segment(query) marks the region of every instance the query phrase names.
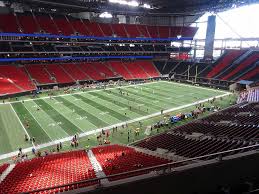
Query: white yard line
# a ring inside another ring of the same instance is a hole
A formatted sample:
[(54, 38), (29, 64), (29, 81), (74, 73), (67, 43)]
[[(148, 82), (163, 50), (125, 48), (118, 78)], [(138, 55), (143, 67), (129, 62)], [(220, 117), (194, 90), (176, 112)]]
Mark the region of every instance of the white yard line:
[[(217, 92), (226, 93), (228, 93), (223, 91), (214, 89), (201, 87), (189, 85), (187, 84), (178, 83), (166, 81), (160, 81), (156, 82), (144, 83), (139, 84), (123, 86), (118, 86), (113, 88), (101, 89), (94, 89), (89, 91), (79, 92), (67, 94), (63, 94), (55, 96), (53, 96), (53, 98), (67, 96), (78, 94), (80, 94), (92, 92), (100, 92), (106, 90), (114, 90), (120, 88), (137, 87), (143, 85), (156, 84), (161, 82), (174, 84), (175, 85), (181, 85), (181, 86), (197, 88), (207, 90)], [(45, 97), (44, 97), (33, 99), (20, 100), (18, 101), (8, 102), (2, 103), (4, 102), (0, 102), (0, 106), (2, 104), (12, 104), (12, 103), (32, 101), (43, 99), (49, 99), (49, 97), (47, 96)], [(156, 87), (161, 87), (159, 86), (153, 86)]]
[(185, 86), (185, 87), (189, 87), (201, 89), (210, 91), (214, 91), (215, 93), (215, 91), (223, 93), (229, 93), (221, 90), (220, 90), (209, 88), (204, 87), (200, 86), (195, 86), (187, 84), (179, 83), (175, 82), (163, 81), (159, 81), (161, 82), (172, 83), (170, 84)]
[(124, 110), (128, 110), (128, 108), (121, 108), (117, 110), (123, 111)]
[[(52, 104), (47, 101), (45, 101), (46, 103), (54, 109), (61, 115), (70, 122), (74, 125), (79, 129), (80, 129), (81, 132), (84, 132), (82, 128), (76, 123), (71, 121), (71, 117), (70, 119), (66, 114), (65, 115), (63, 111), (58, 111)], [(74, 113), (72, 109), (70, 115), (72, 113), (73, 114)], [(53, 103), (60, 102), (58, 101), (55, 99), (57, 101)], [(61, 102), (59, 103), (63, 104), (63, 102)], [(44, 110), (41, 111), (43, 111), (47, 114)], [(76, 112), (75, 115), (76, 113), (79, 117), (80, 115), (79, 116)], [(67, 108), (69, 109), (68, 106)], [(66, 132), (65, 129), (64, 131)]]
[[(83, 103), (81, 104), (85, 104), (97, 110), (100, 110), (95, 107), (86, 103), (80, 99), (79, 100)], [(73, 105), (84, 110), (84, 108), (80, 106), (77, 104), (76, 104), (72, 101), (70, 102), (73, 104), (75, 104)], [(108, 124), (107, 121), (104, 120), (100, 117), (97, 118), (102, 121), (107, 124)], [(92, 123), (88, 120), (90, 124), (91, 123), (93, 126), (98, 127)], [(95, 116), (93, 113), (89, 113), (88, 111), (88, 114)]]
[[(144, 83), (132, 85), (123, 86), (119, 86), (112, 88), (100, 89), (96, 89), (95, 91), (95, 89), (88, 91), (78, 92), (67, 94), (63, 94), (55, 96), (52, 96), (52, 98), (67, 96), (79, 94), (81, 94), (93, 92), (98, 92), (110, 90), (114, 90), (119, 88), (136, 87), (136, 85), (154, 84), (159, 83), (160, 82), (151, 82), (149, 83)], [(44, 97), (33, 99), (20, 100), (16, 101), (8, 102), (2, 103), (4, 102), (0, 102), (0, 104), (10, 104), (19, 102), (23, 102), (39, 100), (43, 99), (47, 99), (51, 98), (47, 96), (45, 97)], [(93, 99), (95, 98), (99, 98), (97, 97), (92, 97)]]
[(40, 123), (39, 121), (38, 123), (38, 121), (30, 110), (24, 105), (25, 108), (33, 118), (44, 131), (50, 139), (52, 142), (53, 140), (49, 135), (44, 128)]
[[(127, 124), (132, 123), (143, 120), (153, 117), (161, 115), (161, 112), (157, 112), (146, 116), (141, 117), (127, 121), (119, 123), (109, 126), (97, 129), (79, 134), (79, 137), (83, 137), (95, 134), (101, 132), (102, 130), (106, 130), (111, 129), (114, 127), (124, 125), (127, 123)], [(193, 103), (187, 104), (177, 107), (169, 109), (163, 111), (164, 113), (168, 113), (174, 111), (186, 108), (192, 106), (202, 103), (209, 101), (207, 100), (211, 100), (214, 98), (219, 98), (230, 95), (232, 93), (226, 92), (224, 94), (216, 96), (202, 100), (197, 101)], [(56, 140), (53, 142), (51, 142), (39, 145), (36, 146), (36, 149), (39, 149), (55, 145), (59, 142), (63, 142), (72, 141), (70, 140), (74, 137), (72, 136), (61, 139), (57, 140)], [(16, 153), (18, 152), (11, 152), (11, 153), (0, 155), (0, 160), (12, 157), (18, 154)], [(23, 149), (23, 152), (26, 153), (31, 152), (32, 147), (30, 148)]]
[(103, 115), (109, 114), (109, 112), (101, 112), (98, 114)]
[[(29, 139), (30, 141), (31, 139), (31, 138), (29, 134), (22, 123), (16, 112), (11, 104), (10, 105), (10, 106), (18, 120), (23, 129), (25, 133)], [(31, 141), (33, 146), (34, 148), (35, 146), (35, 145), (33, 141)]]

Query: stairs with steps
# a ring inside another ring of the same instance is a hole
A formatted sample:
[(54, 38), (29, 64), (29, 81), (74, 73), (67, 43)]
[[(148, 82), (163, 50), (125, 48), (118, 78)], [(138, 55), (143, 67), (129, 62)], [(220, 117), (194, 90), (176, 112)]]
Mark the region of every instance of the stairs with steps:
[(60, 65), (61, 69), (75, 82), (76, 82), (76, 81), (72, 75), (70, 74), (69, 73), (62, 65)]
[(7, 169), (0, 175), (0, 183), (5, 179), (14, 168), (15, 166), (15, 164), (10, 164), (12, 165), (9, 165)]
[(148, 78), (152, 78), (153, 77), (149, 75), (148, 72), (145, 71), (145, 70), (141, 65), (137, 64), (145, 73), (146, 74)]
[(128, 73), (132, 78), (133, 79), (137, 78), (134, 76), (133, 75), (129, 70), (127, 67), (123, 62), (121, 65), (124, 66), (124, 67)]
[[(106, 177), (106, 175), (103, 171), (103, 170), (100, 164), (95, 157), (92, 151), (93, 150), (89, 150), (88, 152), (87, 150), (87, 154), (90, 161), (93, 167), (97, 178), (102, 178)], [(102, 185), (105, 184), (109, 183), (109, 180), (106, 178), (104, 179), (102, 179), (101, 182)]]

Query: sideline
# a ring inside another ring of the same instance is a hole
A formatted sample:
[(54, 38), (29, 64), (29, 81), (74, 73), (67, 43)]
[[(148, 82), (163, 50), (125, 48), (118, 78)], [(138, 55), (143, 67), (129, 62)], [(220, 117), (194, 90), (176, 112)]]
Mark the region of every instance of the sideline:
[[(79, 137), (83, 137), (101, 132), (103, 130), (107, 130), (117, 126), (117, 127), (123, 125), (136, 122), (139, 121), (151, 118), (157, 116), (161, 115), (161, 112), (157, 112), (155, 113), (141, 117), (127, 121), (119, 123), (109, 126), (97, 129), (79, 134)], [(211, 100), (214, 98), (219, 98), (231, 95), (231, 93), (227, 92), (225, 92), (225, 94), (220, 95), (209, 98), (202, 100), (197, 101), (193, 103), (187, 104), (177, 107), (165, 110), (164, 109), (164, 113), (168, 113), (174, 111), (186, 108), (192, 106), (202, 103), (209, 101), (207, 100)], [(73, 137), (74, 136), (70, 136), (62, 139), (55, 140), (51, 142), (38, 145), (35, 146), (36, 150), (55, 145), (60, 142), (64, 142), (71, 141), (71, 140)], [(18, 153), (18, 151), (14, 151), (6, 154), (0, 155), (0, 160), (1, 160), (16, 156)], [(31, 152), (31, 151), (33, 147), (31, 147), (23, 149), (23, 152), (26, 153)]]

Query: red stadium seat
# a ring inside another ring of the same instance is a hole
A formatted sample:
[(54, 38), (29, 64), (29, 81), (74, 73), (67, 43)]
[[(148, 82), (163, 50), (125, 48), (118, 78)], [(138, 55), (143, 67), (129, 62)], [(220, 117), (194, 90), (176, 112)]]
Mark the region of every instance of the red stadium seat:
[(208, 73), (207, 78), (212, 78), (225, 68), (229, 65), (236, 59), (240, 56), (246, 51), (243, 50), (229, 50), (225, 55), (220, 58), (222, 59), (219, 59), (218, 63), (216, 63), (212, 70)]
[(36, 16), (38, 22), (42, 30), (43, 30), (48, 33), (55, 34), (59, 34), (59, 31), (56, 25), (52, 19), (51, 19), (49, 15), (42, 15), (40, 16)]
[(95, 62), (91, 64), (99, 71), (99, 72), (102, 76), (102, 77), (106, 79), (116, 77), (116, 76), (113, 71), (108, 67), (106, 63)]
[(30, 75), (32, 79), (36, 80), (38, 84), (44, 84), (55, 83), (55, 80), (51, 79), (51, 75), (50, 74), (47, 70), (45, 66), (46, 65), (39, 65), (35, 64), (37, 65), (27, 65), (25, 66)]
[(0, 175), (9, 167), (9, 163), (8, 165), (7, 163), (5, 164), (0, 165)]
[(86, 26), (89, 30), (94, 36), (100, 37), (104, 36), (104, 34), (100, 27), (98, 23), (92, 22), (87, 21), (89, 20), (84, 20), (84, 22)]
[(100, 28), (104, 35), (105, 36), (111, 37), (115, 34), (114, 33), (112, 29), (110, 24), (100, 23), (99, 24)]
[(63, 15), (63, 17), (59, 16), (60, 17), (56, 17), (55, 16), (54, 21), (56, 24), (58, 28), (62, 33), (62, 34), (67, 35), (73, 35), (74, 33), (74, 31), (71, 24), (69, 22)]
[(129, 72), (123, 64), (122, 62), (118, 61), (113, 61), (109, 62), (109, 63), (115, 72), (120, 75), (125, 79), (127, 80), (132, 79), (134, 79), (133, 75)]
[[(89, 160), (85, 151), (74, 151), (65, 153), (49, 155), (45, 157), (36, 158), (29, 161), (18, 163), (15, 167), (8, 175), (0, 184), (1, 193), (15, 194), (17, 193), (28, 192), (39, 189), (45, 189), (49, 187), (57, 186), (61, 186), (65, 184), (96, 178), (93, 168)], [(54, 193), (59, 192), (71, 190), (76, 187), (70, 186), (65, 187), (53, 190)], [(85, 183), (83, 187), (96, 184), (98, 182), (94, 181), (93, 182)], [(47, 193), (52, 193), (51, 191), (47, 191)]]
[(35, 86), (29, 78), (26, 73), (22, 67), (11, 66), (5, 65), (0, 65), (0, 73), (1, 81), (0, 94), (4, 94), (8, 93), (10, 94), (28, 91), (31, 91), (35, 89)]
[(75, 30), (77, 32), (81, 34), (82, 35), (86, 35), (88, 36), (93, 35), (91, 31), (90, 32), (88, 28), (87, 28), (85, 23), (78, 19), (71, 19), (70, 22)]
[(147, 26), (147, 29), (150, 35), (150, 37), (155, 38), (159, 38), (159, 36), (158, 27), (156, 26)]
[(138, 27), (136, 26), (138, 25), (132, 24), (123, 24), (129, 37), (133, 38), (140, 37), (141, 37), (141, 32), (140, 32)]
[(126, 67), (131, 73), (134, 77), (135, 78), (145, 79), (150, 78), (148, 74), (138, 65), (138, 62), (133, 62), (129, 63), (124, 63), (124, 64)]
[(158, 27), (158, 29), (160, 38), (169, 38), (170, 36), (170, 28), (166, 26), (162, 26)]
[(137, 61), (138, 65), (141, 66), (144, 71), (151, 77), (159, 77), (160, 75), (160, 74), (153, 64), (152, 63), (151, 61)]
[(22, 28), (24, 33), (33, 33), (40, 32), (40, 30), (39, 30), (36, 22), (31, 14), (26, 14), (28, 15), (18, 15), (18, 17), (17, 17)]
[(259, 53), (253, 53), (253, 54), (249, 56), (249, 57), (242, 61), (241, 62), (240, 64), (234, 66), (237, 68), (234, 69), (228, 74), (221, 79), (225, 80), (229, 80), (233, 75), (238, 74), (244, 70), (250, 65), (258, 61), (259, 59)]
[(0, 31), (5, 32), (20, 32), (16, 19), (16, 16), (13, 14), (0, 14)]
[(55, 77), (56, 81), (59, 83), (70, 83), (75, 82), (75, 81), (69, 73), (64, 70), (61, 65), (58, 65), (53, 64), (49, 65), (46, 65), (46, 68), (48, 72), (49, 72), (51, 76)]
[(79, 65), (80, 69), (81, 69), (93, 80), (102, 80), (106, 78), (104, 77), (97, 71), (92, 63), (82, 63), (80, 64)]
[(70, 72), (69, 73), (73, 78), (75, 80), (90, 80), (90, 77), (81, 70), (78, 66), (78, 64), (62, 64), (62, 66), (65, 70), (66, 72)]
[[(92, 149), (95, 156), (98, 161), (101, 165), (105, 174), (108, 175), (118, 174), (121, 173), (140, 169), (163, 164), (167, 163), (170, 161), (164, 159), (149, 155), (145, 154), (141, 152), (137, 152), (135, 149), (123, 146), (117, 145), (112, 145), (110, 146), (106, 146), (94, 148)], [(126, 178), (143, 174), (150, 172), (147, 170), (148, 171), (137, 172), (126, 175), (121, 175), (117, 177), (109, 178), (110, 181)]]
[(147, 29), (147, 26), (143, 25), (137, 25), (137, 27), (142, 37), (150, 38), (151, 37)]
[(114, 34), (118, 35), (116, 36), (119, 37), (128, 37), (127, 32), (126, 33), (125, 28), (123, 24), (111, 24), (111, 26), (113, 30)]
[(192, 27), (180, 27), (176, 26), (172, 27), (166, 26), (149, 26), (145, 25), (125, 24), (115, 24), (103, 23), (91, 22), (85, 19), (79, 19), (73, 18), (69, 16), (65, 17), (64, 15), (54, 15), (52, 19), (49, 14), (44, 14), (36, 15), (35, 19), (30, 13), (22, 14), (19, 13), (17, 18), (20, 24), (22, 29), (20, 30), (16, 20), (16, 16), (12, 14), (1, 14), (0, 17), (1, 21), (0, 28), (3, 32), (21, 32), (21, 30), (26, 33), (37, 33), (41, 29), (48, 33), (55, 34), (73, 35), (76, 31), (82, 35), (102, 37), (106, 36), (110, 37), (115, 35), (119, 37), (129, 37), (134, 38), (138, 37), (155, 38), (161, 38), (176, 37), (180, 35), (184, 37), (193, 37), (195, 34), (198, 28)]

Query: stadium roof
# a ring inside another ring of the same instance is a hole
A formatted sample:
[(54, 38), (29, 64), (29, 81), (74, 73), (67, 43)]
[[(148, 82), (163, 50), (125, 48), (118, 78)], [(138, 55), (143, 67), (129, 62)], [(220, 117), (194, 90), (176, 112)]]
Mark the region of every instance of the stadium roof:
[[(126, 12), (128, 14), (164, 14), (175, 14), (192, 15), (201, 14), (207, 11), (220, 11), (235, 7), (258, 2), (258, 0), (126, 0), (129, 1), (137, 1), (141, 5), (137, 7), (117, 4), (109, 2), (109, 0), (13, 0), (9, 2), (18, 2), (27, 4), (31, 7), (41, 7), (52, 9), (56, 9), (65, 11), (70, 12), (89, 11), (98, 12), (109, 11), (113, 13), (121, 14)], [(150, 5), (152, 9), (147, 9), (143, 8), (144, 3)]]

